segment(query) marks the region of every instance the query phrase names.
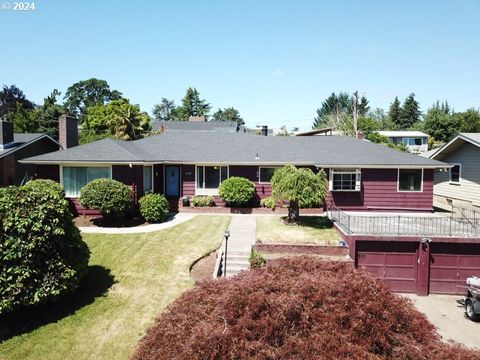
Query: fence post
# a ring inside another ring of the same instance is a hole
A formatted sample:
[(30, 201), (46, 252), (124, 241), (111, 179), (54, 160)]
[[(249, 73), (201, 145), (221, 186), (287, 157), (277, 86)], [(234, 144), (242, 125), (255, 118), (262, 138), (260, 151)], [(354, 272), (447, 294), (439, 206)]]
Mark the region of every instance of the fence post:
[(398, 219), (398, 227), (397, 234), (400, 235), (400, 227), (401, 217), (399, 214)]
[(449, 222), (449, 236), (453, 235), (452, 234), (452, 230), (451, 232), (452, 228), (451, 230), (452, 224), (452, 218), (450, 215)]
[(350, 223), (351, 215), (347, 215), (348, 217), (348, 223), (347, 228), (348, 226), (348, 232), (351, 233), (352, 233), (351, 229), (350, 228)]

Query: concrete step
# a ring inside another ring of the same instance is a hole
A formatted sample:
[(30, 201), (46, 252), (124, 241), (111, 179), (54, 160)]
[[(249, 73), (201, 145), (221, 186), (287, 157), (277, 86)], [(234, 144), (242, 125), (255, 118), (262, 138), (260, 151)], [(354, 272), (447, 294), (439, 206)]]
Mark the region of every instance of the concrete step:
[(251, 251), (249, 250), (244, 250), (232, 249), (228, 248), (227, 251), (228, 256), (232, 256), (230, 255), (237, 256), (243, 256), (250, 257)]
[(249, 261), (245, 261), (233, 260), (227, 259), (227, 268), (230, 266), (234, 267), (238, 266), (239, 267), (249, 268), (250, 266), (250, 265)]
[(245, 256), (241, 255), (234, 255), (228, 254), (228, 261), (245, 261), (249, 262), (250, 257)]

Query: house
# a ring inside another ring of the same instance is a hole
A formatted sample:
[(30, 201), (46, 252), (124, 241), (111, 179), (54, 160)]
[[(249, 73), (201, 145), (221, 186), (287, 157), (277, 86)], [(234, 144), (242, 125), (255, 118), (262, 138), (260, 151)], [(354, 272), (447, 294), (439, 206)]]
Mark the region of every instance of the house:
[(452, 210), (452, 206), (463, 208), (480, 210), (480, 133), (461, 133), (454, 138), (442, 147), (438, 149), (430, 155), (431, 159), (439, 160), (449, 163), (453, 166), (448, 171), (435, 173), (434, 182), (434, 205), (442, 209)]
[(168, 121), (156, 120), (152, 121), (151, 125), (153, 131), (159, 131), (163, 130), (170, 131), (203, 131), (226, 132), (245, 132), (245, 127), (242, 125), (237, 125), (237, 123), (232, 121), (205, 121), (203, 120), (199, 121), (197, 117), (191, 117), (189, 121)]
[(224, 205), (217, 192), (221, 181), (232, 176), (245, 177), (254, 182), (259, 199), (271, 196), (270, 180), (275, 169), (289, 163), (317, 171), (324, 168), (329, 178), (329, 188), (327, 205), (350, 210), (397, 210), (432, 211), (433, 193), (433, 175), (435, 170), (450, 166), (442, 162), (398, 151), (366, 141), (344, 136), (289, 137), (259, 136), (246, 133), (185, 130), (181, 131), (168, 131), (162, 134), (130, 142), (111, 139), (106, 139), (56, 152), (33, 157), (23, 160), (25, 164), (35, 165), (36, 177), (53, 179), (63, 184), (67, 195), (76, 205), (77, 209), (81, 208), (77, 200), (80, 190), (87, 182), (100, 177), (112, 178), (132, 186), (138, 196), (151, 191), (164, 194), (175, 202), (183, 197), (213, 195), (217, 205)]
[(390, 142), (397, 144), (404, 144), (410, 152), (415, 153), (420, 153), (428, 151), (428, 139), (429, 135), (419, 131), (377, 131), (378, 134), (388, 137)]
[(44, 154), (58, 150), (60, 146), (58, 142), (46, 134), (38, 133), (14, 133), (13, 127), (13, 123), (0, 120), (0, 187), (12, 185), (17, 185), (21, 184), (23, 180), (28, 178), (34, 175), (35, 166), (31, 164), (20, 164), (19, 160), (32, 156)]

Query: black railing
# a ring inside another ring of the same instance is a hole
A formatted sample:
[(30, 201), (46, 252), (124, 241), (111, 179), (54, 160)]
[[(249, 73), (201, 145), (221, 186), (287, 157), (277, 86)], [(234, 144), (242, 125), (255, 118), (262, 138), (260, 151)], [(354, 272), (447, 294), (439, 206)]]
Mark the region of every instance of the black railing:
[(386, 215), (384, 216), (348, 213), (342, 211), (335, 207), (328, 208), (328, 215), (332, 222), (336, 223), (345, 233), (350, 234), (370, 235), (409, 236), (441, 236), (474, 237), (480, 237), (480, 226), (473, 226), (479, 222), (473, 222), (473, 219), (461, 218), (450, 215), (445, 216), (437, 215), (420, 215), (416, 216), (392, 215)]

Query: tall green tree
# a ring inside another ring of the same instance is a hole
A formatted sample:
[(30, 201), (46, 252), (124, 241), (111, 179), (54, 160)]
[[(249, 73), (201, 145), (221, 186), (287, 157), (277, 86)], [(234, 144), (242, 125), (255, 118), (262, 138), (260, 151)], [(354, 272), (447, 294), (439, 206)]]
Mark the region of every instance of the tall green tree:
[(166, 98), (162, 98), (160, 103), (159, 104), (155, 104), (153, 109), (152, 112), (153, 115), (156, 120), (167, 121), (171, 121), (175, 119), (175, 115), (176, 109), (175, 102)]
[(455, 114), (456, 120), (458, 124), (460, 132), (464, 132), (473, 133), (480, 132), (480, 115), (479, 111), (473, 108), (467, 109), (467, 111)]
[(187, 121), (192, 116), (204, 116), (205, 120), (208, 120), (209, 113), (211, 108), (210, 104), (206, 102), (206, 100), (200, 98), (200, 95), (196, 88), (189, 87), (186, 92), (186, 94), (182, 100), (182, 105), (176, 108), (175, 115), (175, 120), (180, 121)]
[(393, 124), (397, 127), (401, 125), (401, 115), (402, 111), (401, 104), (398, 98), (399, 97), (395, 97), (394, 101), (391, 103), (388, 114), (388, 117)]
[(219, 109), (213, 114), (212, 120), (215, 121), (223, 121), (236, 122), (238, 126), (239, 125), (244, 125), (245, 123), (238, 110), (232, 107), (227, 107), (229, 108)]
[(122, 93), (116, 90), (111, 90), (107, 81), (94, 78), (77, 82), (68, 88), (63, 99), (65, 100), (64, 104), (67, 110), (78, 118), (81, 123), (85, 120), (88, 107), (96, 105), (103, 105), (110, 101), (119, 99), (122, 97)]
[(421, 111), (420, 110), (419, 103), (416, 101), (414, 93), (410, 93), (406, 98), (402, 107), (400, 118), (400, 122), (399, 127), (403, 129), (407, 129), (411, 127), (420, 120)]
[(13, 123), (15, 133), (33, 133), (38, 132), (39, 124), (39, 119), (41, 115), (41, 109), (26, 109), (22, 103), (18, 103), (15, 111), (7, 113), (7, 119)]
[(19, 88), (14, 85), (7, 86), (3, 85), (2, 89), (0, 92), (0, 118), (5, 116), (12, 112), (15, 112), (19, 106), (24, 110), (33, 110), (35, 104), (26, 98), (25, 94)]
[(50, 95), (45, 98), (43, 106), (40, 110), (40, 114), (38, 124), (38, 132), (46, 133), (55, 139), (58, 139), (58, 122), (59, 116), (65, 113), (66, 111), (65, 107), (57, 103), (57, 96), (60, 96), (62, 94), (55, 88)]
[[(123, 140), (135, 140), (143, 137), (145, 133), (151, 129), (150, 124), (150, 119), (146, 113), (141, 111), (139, 106), (131, 104), (128, 99), (123, 98), (118, 100), (114, 100), (105, 105), (99, 105), (93, 106), (88, 109), (84, 125), (88, 139), (95, 140), (109, 136)], [(83, 138), (82, 143), (87, 142)]]
[(334, 91), (327, 99), (323, 101), (321, 107), (316, 110), (316, 116), (314, 120), (313, 128), (323, 128), (329, 126), (329, 116), (332, 115), (340, 116), (343, 114), (350, 114), (352, 111), (352, 105), (350, 97), (347, 93), (341, 92), (337, 95)]
[(424, 127), (424, 131), (427, 133), (437, 141), (446, 141), (454, 135), (459, 129), (457, 122), (457, 119), (454, 115), (446, 101), (441, 103), (438, 100), (432, 107), (428, 109), (423, 122)]
[(326, 198), (327, 190), (327, 181), (325, 171), (321, 170), (315, 175), (310, 168), (298, 168), (289, 164), (275, 171), (271, 179), (272, 189), (272, 194), (275, 199), (279, 201), (288, 201), (289, 205), (288, 218), (289, 222), (298, 222), (299, 218), (299, 207), (305, 207), (318, 206), (323, 205)]

